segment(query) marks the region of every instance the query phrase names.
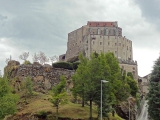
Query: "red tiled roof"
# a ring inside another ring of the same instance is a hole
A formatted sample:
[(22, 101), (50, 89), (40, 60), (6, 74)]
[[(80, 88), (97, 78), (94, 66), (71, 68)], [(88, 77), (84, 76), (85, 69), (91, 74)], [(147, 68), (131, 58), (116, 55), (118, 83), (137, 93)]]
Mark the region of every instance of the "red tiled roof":
[(88, 21), (87, 25), (89, 25), (89, 27), (104, 27), (105, 26), (110, 27), (114, 27), (115, 26), (114, 23), (116, 22), (98, 22), (92, 21)]

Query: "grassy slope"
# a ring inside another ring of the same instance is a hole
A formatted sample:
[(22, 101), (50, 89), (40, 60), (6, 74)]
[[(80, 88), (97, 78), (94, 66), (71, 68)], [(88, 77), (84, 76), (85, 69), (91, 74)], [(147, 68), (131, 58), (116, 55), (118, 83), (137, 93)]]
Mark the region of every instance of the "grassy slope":
[[(41, 111), (44, 111), (53, 113), (54, 116), (56, 111), (57, 110), (53, 107), (52, 103), (50, 103), (48, 99), (52, 96), (48, 95), (42, 94), (41, 93), (37, 93), (37, 94), (31, 97), (27, 97), (26, 101), (27, 101), (28, 104), (24, 104), (24, 98), (21, 99), (18, 106), (19, 108), (18, 112), (15, 114), (13, 118), (19, 118), (20, 120), (20, 117), (26, 114), (28, 114), (32, 115), (36, 114)], [(76, 104), (69, 102), (68, 104), (61, 106), (60, 105), (59, 112), (59, 116), (64, 117), (72, 118), (77, 119), (87, 119), (89, 116), (89, 106), (81, 107), (81, 104)], [(96, 108), (93, 108), (93, 117), (95, 118), (97, 117), (97, 113)], [(116, 119), (114, 117), (114, 120), (122, 120), (120, 118), (116, 117)], [(112, 117), (111, 120), (113, 119)]]

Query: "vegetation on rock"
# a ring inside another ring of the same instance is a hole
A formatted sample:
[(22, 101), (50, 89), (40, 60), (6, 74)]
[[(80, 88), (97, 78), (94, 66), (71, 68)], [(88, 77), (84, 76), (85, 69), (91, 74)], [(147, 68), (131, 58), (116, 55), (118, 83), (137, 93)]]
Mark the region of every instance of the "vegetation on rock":
[(13, 114), (16, 112), (16, 104), (19, 98), (16, 94), (12, 94), (12, 92), (11, 88), (8, 83), (8, 79), (0, 77), (0, 120), (4, 118), (6, 115)]

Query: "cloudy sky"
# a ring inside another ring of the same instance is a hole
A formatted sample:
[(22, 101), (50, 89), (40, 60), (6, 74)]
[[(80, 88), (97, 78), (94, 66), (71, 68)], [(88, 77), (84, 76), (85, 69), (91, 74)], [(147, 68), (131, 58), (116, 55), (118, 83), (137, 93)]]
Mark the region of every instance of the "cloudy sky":
[(19, 60), (19, 55), (23, 52), (30, 52), (30, 59), (32, 62), (32, 54), (40, 52), (38, 51), (43, 51), (48, 57), (62, 54), (66, 52), (67, 38), (68, 33), (82, 26), (87, 24), (87, 21), (118, 21), (118, 25), (123, 29), (123, 36), (125, 36), (133, 42), (134, 60), (137, 60), (138, 64), (139, 71), (138, 72), (140, 76), (144, 76), (151, 72), (154, 61), (159, 57), (160, 49), (160, 13), (159, 15), (160, 7), (160, 0), (0, 0), (0, 69), (3, 74), (3, 69), (6, 65), (5, 60), (11, 56), (15, 60)]

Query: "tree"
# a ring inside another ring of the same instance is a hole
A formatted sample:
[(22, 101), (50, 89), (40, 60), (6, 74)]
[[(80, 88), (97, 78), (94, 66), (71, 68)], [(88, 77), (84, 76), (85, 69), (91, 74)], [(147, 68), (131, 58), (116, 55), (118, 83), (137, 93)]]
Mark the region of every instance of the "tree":
[(150, 82), (149, 91), (147, 95), (148, 103), (149, 107), (148, 108), (148, 112), (151, 118), (155, 120), (159, 120), (160, 116), (160, 98), (159, 100), (160, 94), (160, 56), (155, 62), (152, 73), (151, 74)]
[(6, 58), (6, 62), (5, 60), (6, 64), (8, 64), (8, 62), (12, 60), (12, 58), (10, 54), (10, 58)]
[(128, 72), (127, 75), (128, 76), (132, 79), (134, 80), (133, 74), (130, 72)]
[(134, 79), (132, 74), (131, 71), (128, 75), (128, 72), (126, 78), (128, 84), (130, 87), (131, 92), (129, 93), (134, 97), (136, 97), (136, 95), (138, 91), (138, 87), (137, 83)]
[(100, 94), (101, 80), (105, 80), (109, 81), (108, 83), (103, 85), (103, 109), (106, 110), (107, 113), (111, 110), (110, 107), (117, 104), (120, 101), (122, 101), (126, 99), (129, 95), (129, 86), (126, 82), (126, 84), (123, 84), (122, 78), (118, 62), (117, 58), (115, 58), (113, 53), (109, 53), (105, 54), (101, 53), (102, 54), (93, 53), (90, 60), (83, 58), (81, 54), (79, 58), (80, 62), (80, 63), (73, 77), (73, 79), (74, 89), (73, 87), (74, 95), (76, 91), (77, 93), (80, 97), (84, 96), (84, 100), (87, 101), (89, 101), (90, 105), (90, 119), (92, 119), (92, 103), (95, 102), (98, 107), (99, 111), (100, 109)]
[(46, 64), (44, 63), (49, 61), (49, 60), (45, 54), (45, 52), (44, 54), (41, 50), (37, 55), (36, 52), (33, 56), (33, 62), (38, 62), (43, 65), (44, 64)]
[(19, 98), (17, 95), (13, 94), (12, 93), (11, 88), (8, 83), (8, 80), (5, 78), (0, 77), (0, 119), (3, 119), (6, 115), (13, 114), (16, 112), (16, 104)]
[(62, 104), (66, 104), (68, 100), (67, 98), (67, 94), (65, 89), (66, 87), (66, 80), (64, 76), (61, 76), (60, 79), (60, 83), (54, 87), (53, 87), (52, 91), (53, 93), (51, 101), (56, 108), (56, 120), (58, 120), (58, 113), (59, 105)]
[(58, 57), (55, 55), (50, 57), (50, 60), (53, 64), (53, 62), (58, 61)]
[(29, 56), (29, 52), (23, 52), (19, 57), (19, 59), (24, 60), (24, 63), (26, 61)]
[(33, 58), (33, 62), (39, 62), (39, 58), (37, 54), (36, 53), (34, 54), (32, 60)]

